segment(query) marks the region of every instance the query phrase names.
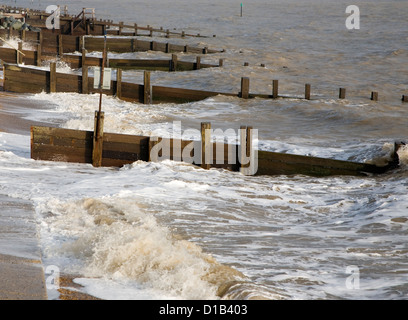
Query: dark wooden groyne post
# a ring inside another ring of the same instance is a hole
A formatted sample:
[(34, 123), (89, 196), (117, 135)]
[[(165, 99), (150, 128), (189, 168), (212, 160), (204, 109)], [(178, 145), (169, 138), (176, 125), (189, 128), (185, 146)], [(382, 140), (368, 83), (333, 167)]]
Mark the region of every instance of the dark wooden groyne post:
[(172, 54), (172, 58), (170, 62), (170, 71), (174, 71), (173, 72), (177, 70), (177, 61), (178, 59), (176, 54)]
[(87, 94), (89, 93), (88, 84), (88, 67), (86, 66), (82, 66), (82, 94)]
[(305, 84), (305, 98), (306, 100), (310, 100), (311, 96), (311, 85), (309, 84)]
[(20, 41), (18, 44), (18, 50), (16, 50), (17, 56), (17, 64), (22, 64), (23, 62), (23, 55), (22, 51), (23, 49), (23, 43)]
[(124, 23), (123, 22), (119, 22), (119, 30), (118, 35), (122, 35), (123, 27)]
[(40, 32), (38, 33), (38, 37), (37, 54), (37, 62), (36, 60), (37, 66), (41, 66), (42, 54), (42, 49), (43, 37), (42, 32)]
[(240, 97), (244, 99), (248, 99), (249, 97), (249, 83), (250, 81), (248, 77), (242, 77), (241, 80), (241, 88)]
[(50, 93), (55, 93), (56, 91), (56, 64), (55, 62), (51, 62), (50, 65)]
[(371, 100), (374, 101), (378, 101), (378, 92), (371, 92)]
[(122, 69), (117, 69), (117, 79), (116, 94), (117, 98), (121, 99), (122, 95)]
[(201, 69), (201, 57), (198, 56), (196, 57), (195, 70), (197, 70)]
[(272, 85), (272, 98), (274, 99), (278, 98), (278, 94), (279, 82), (278, 80), (273, 80)]
[(240, 149), (239, 157), (240, 167), (240, 171), (243, 173), (247, 173), (250, 168), (251, 164), (252, 142), (253, 127), (251, 126), (241, 126), (240, 129)]
[(150, 74), (151, 75), (150, 71), (144, 71), (144, 87), (143, 91), (144, 93), (143, 100), (144, 104), (151, 104), (152, 102), (152, 95), (151, 78)]
[(201, 125), (201, 167), (204, 169), (210, 169), (210, 164), (212, 163), (211, 158), (212, 158), (211, 145), (211, 123), (209, 122), (202, 122)]
[(81, 66), (83, 69), (86, 65), (86, 51), (83, 47), (82, 51), (81, 62)]
[(344, 88), (340, 88), (339, 91), (339, 99), (345, 99), (346, 95), (346, 89)]
[(402, 98), (402, 102), (408, 102), (408, 95), (403, 95)]
[(58, 36), (58, 54), (61, 58), (63, 55), (63, 35), (61, 34), (59, 35)]
[(103, 136), (104, 116), (104, 112), (100, 111), (101, 112), (95, 111), (94, 129), (93, 142), (92, 159), (92, 163), (94, 167), (98, 167), (102, 166), (102, 162), (103, 142)]

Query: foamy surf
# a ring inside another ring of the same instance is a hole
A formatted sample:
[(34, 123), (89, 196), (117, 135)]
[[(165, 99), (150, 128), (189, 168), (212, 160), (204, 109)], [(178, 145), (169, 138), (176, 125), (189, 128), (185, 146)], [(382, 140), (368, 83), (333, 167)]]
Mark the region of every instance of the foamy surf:
[[(52, 261), (54, 256), (79, 263), (67, 267), (63, 272), (82, 275), (85, 279), (80, 278), (77, 282), (87, 287), (95, 286), (99, 283), (109, 282), (111, 286), (121, 286), (121, 283), (133, 284), (134, 292), (129, 291), (127, 297), (138, 297), (155, 293), (156, 297), (182, 299), (261, 298), (266, 299), (279, 296), (267, 290), (261, 290), (239, 271), (231, 267), (218, 263), (215, 258), (205, 252), (197, 245), (174, 234), (166, 227), (160, 225), (153, 215), (144, 212), (134, 200), (114, 198), (101, 200), (91, 199), (64, 202), (58, 201), (49, 201), (37, 209), (42, 218), (42, 230), (48, 230), (49, 235), (43, 234), (44, 238), (53, 237), (54, 246), (48, 245), (44, 259)], [(94, 295), (107, 299), (117, 299), (116, 290), (109, 296), (107, 289)], [(88, 292), (93, 292), (91, 288), (83, 289)], [(62, 236), (62, 241), (56, 240)]]

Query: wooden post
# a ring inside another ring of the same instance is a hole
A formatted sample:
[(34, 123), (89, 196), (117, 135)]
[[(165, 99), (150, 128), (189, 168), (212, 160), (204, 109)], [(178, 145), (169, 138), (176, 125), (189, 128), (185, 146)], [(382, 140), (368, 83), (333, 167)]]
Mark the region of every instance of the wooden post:
[(241, 125), (240, 132), (240, 141), (239, 156), (240, 172), (245, 175), (254, 175), (257, 170), (257, 161), (256, 154), (254, 154), (252, 142), (253, 140), (253, 128), (250, 126), (246, 127)]
[(241, 88), (240, 97), (244, 99), (248, 99), (249, 97), (249, 78), (247, 77), (242, 77), (241, 80)]
[(81, 66), (82, 68), (86, 66), (86, 51), (83, 47), (82, 52)]
[(149, 32), (149, 36), (152, 37), (153, 37), (153, 29), (151, 26), (149, 29), (150, 34)]
[(37, 66), (41, 66), (42, 54), (42, 49), (43, 37), (42, 32), (39, 32), (39, 36), (38, 40), (39, 42), (37, 48)]
[(156, 41), (152, 41), (151, 44), (151, 50), (153, 51), (157, 51), (157, 42)]
[(403, 95), (402, 98), (402, 102), (408, 102), (408, 95)]
[(208, 54), (208, 47), (204, 47), (203, 50), (203, 54)]
[(170, 38), (170, 32), (168, 28), (166, 31), (166, 38)]
[(104, 114), (104, 112), (95, 111), (94, 129), (93, 142), (92, 163), (94, 167), (100, 167), (102, 164), (103, 139)]
[(121, 89), (122, 81), (122, 69), (117, 69), (117, 81), (116, 94), (117, 98), (121, 99), (122, 93), (122, 87)]
[(339, 91), (339, 99), (345, 99), (346, 95), (346, 89), (344, 88), (340, 88)]
[(277, 80), (273, 80), (272, 98), (274, 99), (278, 98), (279, 85), (279, 81)]
[(36, 59), (37, 57), (36, 62), (37, 66), (41, 66), (41, 61), (42, 57), (41, 56), (42, 48), (41, 44), (38, 44), (37, 47), (37, 55)]
[(132, 52), (136, 52), (137, 50), (137, 39), (132, 39), (132, 44), (131, 42), (132, 48)]
[(119, 22), (119, 30), (118, 35), (122, 35), (123, 27), (124, 22), (123, 24), (123, 22)]
[(196, 57), (195, 70), (197, 70), (201, 69), (201, 57), (198, 56)]
[(165, 48), (165, 53), (170, 53), (170, 43), (166, 43)]
[(85, 23), (86, 35), (90, 35), (91, 33), (91, 31), (90, 26), (91, 28), (90, 22), (86, 20)]
[(138, 27), (137, 23), (134, 23), (134, 36), (137, 36), (138, 28)]
[(219, 67), (222, 67), (224, 63), (224, 59), (219, 59)]
[(244, 66), (249, 66), (249, 64), (250, 63), (246, 62), (245, 61)]
[(61, 34), (59, 35), (58, 36), (58, 54), (61, 58), (63, 55), (63, 35)]
[(177, 56), (176, 54), (172, 54), (171, 64), (171, 68), (170, 71), (174, 71), (173, 72), (177, 70)]
[(211, 158), (212, 154), (211, 149), (211, 123), (209, 122), (202, 122), (201, 125), (201, 167), (204, 169), (210, 169), (210, 164), (212, 163)]
[(248, 126), (247, 128), (246, 135), (246, 156), (249, 157), (251, 156), (252, 148), (252, 132), (253, 128), (252, 126)]
[(240, 165), (241, 171), (245, 168), (249, 168), (251, 164), (250, 165), (252, 146), (252, 131), (253, 127), (249, 126), (241, 126), (240, 129)]
[(189, 51), (188, 45), (185, 45), (184, 50), (185, 53), (188, 53)]
[(21, 52), (22, 52), (23, 48), (23, 42), (20, 41), (18, 44), (18, 51), (16, 51), (17, 55), (17, 64), (22, 64), (23, 62), (23, 56)]
[(85, 49), (85, 37), (83, 36), (81, 37), (79, 37), (79, 47), (78, 51), (83, 51), (81, 50)]
[(311, 96), (311, 85), (309, 84), (305, 84), (305, 98), (306, 100), (310, 100)]
[(5, 65), (3, 61), (0, 63), (2, 64), (3, 74), (3, 79), (2, 84), (3, 84), (2, 88), (3, 86), (3, 91), (7, 91), (6, 86), (6, 80), (5, 73), (6, 75)]
[(181, 35), (184, 39), (185, 35), (185, 31), (182, 31)]
[(89, 93), (88, 84), (88, 68), (87, 66), (83, 66), (82, 69), (82, 94), (87, 94)]
[(378, 101), (378, 92), (371, 92), (371, 100), (374, 101)]
[(50, 65), (50, 93), (55, 93), (56, 91), (56, 64), (55, 62), (51, 62)]
[(151, 75), (150, 71), (144, 71), (144, 96), (143, 98), (144, 104), (151, 104), (152, 102), (151, 81), (151, 79), (150, 75)]

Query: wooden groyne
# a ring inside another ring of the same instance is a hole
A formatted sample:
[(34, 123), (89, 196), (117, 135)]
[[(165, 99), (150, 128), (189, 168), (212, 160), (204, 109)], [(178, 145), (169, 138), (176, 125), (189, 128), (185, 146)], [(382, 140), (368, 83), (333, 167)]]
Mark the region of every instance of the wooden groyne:
[[(146, 103), (144, 96), (148, 94), (150, 98), (147, 103), (186, 103), (202, 100), (219, 95), (238, 97), (245, 99), (259, 98), (266, 99), (288, 98), (303, 99), (311, 99), (310, 85), (305, 84), (305, 96), (289, 96), (279, 94), (278, 87), (278, 80), (272, 80), (272, 94), (254, 93), (250, 91), (250, 79), (247, 77), (241, 77), (241, 88), (239, 92), (232, 92), (210, 91), (152, 85), (151, 83), (147, 89), (144, 84), (126, 82), (122, 81), (122, 69), (118, 68), (116, 80), (111, 80), (111, 89), (102, 91), (104, 94), (115, 96), (123, 100), (140, 103)], [(100, 58), (93, 60), (88, 60), (80, 75), (72, 73), (64, 73), (56, 72), (56, 67), (50, 67), (47, 71), (42, 68), (30, 67), (14, 64), (3, 63), (3, 90), (12, 92), (25, 93), (36, 93), (45, 92), (49, 93), (58, 92), (71, 92), (87, 94), (99, 92), (93, 88), (94, 78), (88, 75), (89, 65), (100, 66)], [(178, 70), (197, 69), (197, 63), (185, 62), (179, 62), (173, 57), (172, 61), (168, 60), (157, 63), (163, 63), (162, 65), (150, 66), (151, 69), (171, 71)], [(150, 68), (147, 64), (153, 62), (147, 60), (145, 65), (140, 67), (141, 69)], [(150, 71), (145, 71), (145, 77), (150, 75)], [(56, 62), (52, 62), (49, 66), (53, 66)], [(340, 94), (339, 99), (345, 99)], [(31, 58), (27, 55), (26, 60)], [(33, 55), (31, 59), (36, 59)]]
[[(72, 35), (65, 35), (57, 34), (43, 30), (39, 32), (20, 30), (4, 29), (0, 29), (0, 36), (4, 39), (16, 38), (21, 40), (34, 48), (42, 56), (54, 56), (66, 53), (80, 52), (84, 49), (88, 51), (103, 51), (104, 45), (104, 37), (95, 37)], [(136, 37), (128, 37), (124, 38), (118, 37), (107, 37), (107, 51), (112, 52), (121, 53), (154, 51), (166, 53), (181, 53), (179, 52), (198, 54), (210, 54), (223, 52), (223, 50), (210, 49), (207, 47), (197, 47), (185, 45), (175, 44), (168, 42), (151, 41), (147, 40), (141, 40)]]
[(100, 159), (95, 159), (94, 146), (95, 131), (84, 131), (47, 127), (31, 127), (31, 158), (37, 160), (72, 162), (79, 163), (100, 164), (96, 166), (108, 166), (119, 167), (139, 160), (146, 161), (159, 161), (167, 159), (175, 161), (182, 161), (199, 166), (205, 169), (218, 168), (234, 171), (240, 171), (245, 174), (254, 175), (304, 175), (320, 177), (338, 175), (345, 175), (360, 176), (370, 174), (381, 174), (398, 166), (397, 144), (396, 146), (393, 159), (386, 165), (381, 167), (371, 164), (330, 159), (257, 150), (253, 149), (252, 142), (252, 127), (240, 127), (240, 144), (230, 144), (211, 142), (211, 123), (201, 123), (201, 141), (198, 141), (107, 133), (103, 133), (102, 151), (99, 155)]
[[(212, 68), (222, 66), (224, 60), (220, 59), (219, 64), (204, 63), (199, 55), (197, 56), (194, 62), (179, 60), (177, 54), (172, 54), (172, 56), (167, 59), (140, 59), (110, 58), (107, 60), (106, 67), (119, 68), (125, 70), (130, 70), (134, 69), (139, 70), (166, 71), (188, 71), (197, 70), (205, 68)], [(44, 60), (43, 59), (37, 50), (24, 50), (21, 42), (20, 41), (18, 49), (0, 47), (0, 59), (6, 63), (15, 64), (20, 64), (37, 66), (41, 66)], [(58, 57), (57, 56), (53, 57), (48, 56), (46, 60), (52, 60), (54, 61), (58, 59), (68, 65), (73, 69), (92, 66), (102, 66), (102, 57), (98, 57), (92, 56), (86, 53), (86, 50), (82, 50), (82, 54), (64, 54)]]
[[(76, 15), (72, 15), (68, 14), (68, 7), (65, 6), (60, 9), (59, 20), (60, 18), (60, 29), (55, 29), (51, 31), (58, 34), (73, 35), (104, 35), (105, 33), (110, 35), (129, 36), (163, 36), (167, 38), (174, 37), (209, 37), (198, 33), (194, 34), (188, 33), (184, 31), (177, 31), (163, 28), (163, 27), (156, 28), (151, 26), (141, 26), (136, 23), (128, 24), (121, 22), (116, 23), (112, 20), (100, 19), (96, 18), (95, 8), (84, 8)], [(16, 16), (20, 16), (24, 18), (27, 23), (37, 28), (46, 29), (46, 21), (53, 14), (40, 10), (17, 7), (5, 6), (1, 6), (0, 9), (2, 13), (11, 13)]]
[[(51, 63), (48, 70), (32, 67), (26, 67), (19, 65), (3, 63), (3, 90), (6, 91), (22, 93), (38, 93), (45, 92), (49, 93), (60, 92), (70, 92), (87, 94), (100, 92), (94, 86), (94, 78), (88, 75), (88, 67), (83, 68), (81, 75), (56, 72), (55, 63)], [(145, 88), (144, 84), (129, 83), (121, 80), (121, 72), (119, 70), (117, 80), (111, 80), (111, 89), (102, 91), (105, 95), (114, 95), (123, 100), (141, 103), (146, 103), (145, 96), (147, 93), (151, 98), (148, 103), (182, 103), (203, 100), (207, 98), (222, 94), (232, 96), (239, 96), (239, 93), (227, 93), (186, 89), (151, 85)], [(150, 76), (150, 72), (145, 70), (145, 77)]]

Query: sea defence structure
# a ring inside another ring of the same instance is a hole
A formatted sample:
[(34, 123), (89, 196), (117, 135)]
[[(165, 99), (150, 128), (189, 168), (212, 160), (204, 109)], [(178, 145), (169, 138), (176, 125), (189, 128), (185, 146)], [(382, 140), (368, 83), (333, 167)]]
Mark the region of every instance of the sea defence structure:
[[(183, 103), (201, 100), (218, 95), (232, 96), (244, 99), (258, 98), (267, 99), (290, 98), (301, 98), (279, 94), (279, 80), (272, 80), (272, 92), (265, 94), (250, 92), (250, 78), (241, 77), (241, 87), (239, 92), (221, 92), (159, 86), (151, 83), (150, 70), (159, 70), (169, 72), (197, 70), (203, 68), (223, 67), (223, 59), (216, 65), (204, 64), (200, 56), (223, 51), (205, 48), (197, 48), (166, 42), (138, 40), (139, 30), (148, 31), (150, 37), (155, 31), (167, 38), (171, 36), (168, 30), (148, 28), (144, 29), (134, 24), (132, 32), (125, 30), (132, 27), (119, 22), (117, 26), (111, 21), (96, 21), (93, 10), (89, 18), (85, 9), (77, 17), (63, 16), (60, 30), (50, 30), (45, 27), (46, 18), (50, 15), (34, 11), (25, 14), (26, 22), (38, 29), (38, 31), (5, 29), (0, 30), (0, 35), (6, 38), (17, 37), (22, 40), (17, 48), (0, 48), (0, 58), (3, 62), (3, 90), (24, 93), (54, 92), (96, 93), (114, 95), (118, 98), (128, 101), (147, 104), (170, 103)], [(381, 166), (371, 164), (263, 151), (252, 147), (253, 127), (240, 127), (240, 144), (211, 143), (208, 133), (211, 127), (210, 123), (201, 123), (201, 141), (187, 141), (160, 137), (136, 136), (103, 132), (104, 113), (100, 110), (95, 113), (95, 131), (84, 131), (46, 127), (31, 127), (31, 155), (33, 159), (42, 160), (90, 163), (96, 166), (122, 166), (139, 160), (148, 161), (156, 161), (163, 159), (188, 162), (206, 169), (221, 168), (253, 175), (300, 174), (315, 176), (380, 174), (397, 167), (399, 162), (397, 151), (400, 145), (395, 143), (395, 150), (388, 164)], [(106, 50), (113, 52), (159, 51), (171, 54), (169, 59), (138, 60), (134, 59), (107, 59)], [(87, 74), (91, 66), (117, 68), (116, 79), (111, 79), (108, 88), (95, 87), (95, 79)], [(122, 81), (122, 69), (144, 69), (143, 83), (131, 83)], [(65, 73), (57, 72), (55, 57), (77, 68), (81, 68), (80, 72)], [(195, 53), (199, 55), (194, 62), (180, 61), (175, 52)], [(305, 84), (304, 99), (311, 100), (311, 84)], [(103, 58), (91, 57), (87, 55), (87, 51), (103, 51)], [(339, 99), (345, 99), (345, 88), (339, 88)], [(23, 42), (30, 44), (35, 50), (23, 50)], [(378, 101), (378, 92), (371, 92), (371, 100)], [(43, 61), (51, 61), (48, 67), (44, 67)], [(103, 34), (111, 34), (115, 37), (104, 38)], [(181, 37), (192, 36), (182, 32)]]
[(248, 175), (304, 175), (320, 177), (336, 175), (344, 175), (363, 176), (369, 174), (381, 174), (397, 167), (399, 162), (397, 152), (401, 144), (395, 144), (393, 155), (389, 163), (383, 166), (379, 166), (372, 164), (338, 160), (257, 150), (252, 147), (252, 127), (241, 126), (239, 130), (239, 144), (227, 144), (219, 142), (211, 142), (211, 123), (201, 123), (201, 141), (184, 140), (180, 139), (120, 134), (99, 132), (102, 139), (102, 150), (96, 159), (93, 151), (97, 125), (93, 132), (49, 127), (42, 127), (32, 126), (31, 131), (31, 157), (36, 160), (57, 161), (94, 164), (99, 162), (99, 166), (109, 166), (118, 167), (138, 161), (158, 161), (167, 159), (175, 161), (182, 161), (199, 166), (205, 169), (218, 168), (241, 172)]

